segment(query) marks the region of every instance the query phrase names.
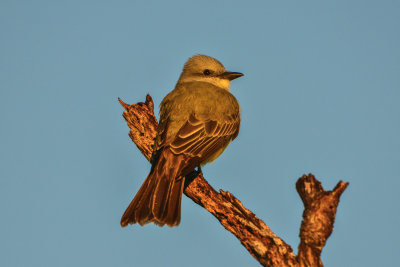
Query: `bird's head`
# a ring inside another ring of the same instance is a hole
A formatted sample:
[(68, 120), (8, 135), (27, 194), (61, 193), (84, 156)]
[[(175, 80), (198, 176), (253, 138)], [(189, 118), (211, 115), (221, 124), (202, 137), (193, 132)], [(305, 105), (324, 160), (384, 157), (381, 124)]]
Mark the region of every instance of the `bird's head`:
[(207, 82), (226, 90), (229, 90), (230, 86), (230, 81), (237, 78), (243, 76), (243, 74), (238, 72), (232, 72), (226, 71), (225, 67), (217, 60), (211, 57), (204, 55), (195, 55), (187, 60), (185, 64), (181, 75), (179, 79), (178, 83), (191, 82), (195, 81), (202, 82)]

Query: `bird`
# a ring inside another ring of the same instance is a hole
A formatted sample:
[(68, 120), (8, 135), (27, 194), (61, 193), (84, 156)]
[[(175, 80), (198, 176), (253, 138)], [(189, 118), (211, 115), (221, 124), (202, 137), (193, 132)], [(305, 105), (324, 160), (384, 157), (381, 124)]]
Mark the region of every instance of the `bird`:
[(151, 159), (151, 169), (147, 177), (122, 216), (120, 223), (122, 227), (137, 223), (143, 226), (150, 223), (160, 226), (167, 225), (171, 227), (179, 225), (181, 218), (181, 203), (186, 177), (200, 167), (215, 160), (238, 135), (240, 126), (240, 107), (238, 101), (230, 91), (230, 82), (244, 75), (239, 72), (233, 72), (227, 71), (222, 63), (216, 59), (205, 55), (194, 55), (187, 60), (174, 89), (164, 97), (160, 105), (160, 119), (153, 147), (153, 153)]

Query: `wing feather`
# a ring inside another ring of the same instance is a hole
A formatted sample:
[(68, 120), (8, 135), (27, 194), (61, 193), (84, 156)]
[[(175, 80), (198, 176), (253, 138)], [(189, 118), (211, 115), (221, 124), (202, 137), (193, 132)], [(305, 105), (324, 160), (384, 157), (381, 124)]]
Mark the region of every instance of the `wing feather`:
[(192, 114), (184, 125), (180, 129), (176, 137), (172, 141), (170, 145), (172, 152), (176, 154), (187, 154), (193, 157), (201, 158), (201, 161), (205, 160), (214, 154), (224, 149), (230, 141), (234, 139), (238, 134), (240, 123), (240, 115), (235, 115), (227, 116), (227, 120), (223, 121), (210, 120), (202, 121), (198, 119)]

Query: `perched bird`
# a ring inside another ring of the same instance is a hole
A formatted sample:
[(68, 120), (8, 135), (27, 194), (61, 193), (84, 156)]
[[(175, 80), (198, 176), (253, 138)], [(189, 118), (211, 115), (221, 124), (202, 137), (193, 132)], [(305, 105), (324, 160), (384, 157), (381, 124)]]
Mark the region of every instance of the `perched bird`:
[(176, 226), (180, 224), (181, 202), (185, 179), (185, 176), (191, 173), (194, 169), (214, 160), (223, 152), (230, 142), (237, 137), (240, 125), (240, 109), (238, 101), (230, 92), (230, 81), (242, 76), (242, 73), (226, 71), (224, 66), (217, 60), (211, 57), (203, 55), (195, 55), (187, 60), (175, 88), (165, 97), (160, 105), (160, 120), (154, 145), (151, 170), (143, 184), (121, 218), (121, 227), (137, 223), (143, 225), (152, 222), (160, 226), (166, 225), (171, 226)]

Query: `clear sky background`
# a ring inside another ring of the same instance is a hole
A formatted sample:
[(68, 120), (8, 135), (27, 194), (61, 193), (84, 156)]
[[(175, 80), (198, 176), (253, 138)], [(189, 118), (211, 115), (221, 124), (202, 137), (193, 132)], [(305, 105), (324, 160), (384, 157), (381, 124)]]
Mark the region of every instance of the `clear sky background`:
[(398, 261), (400, 213), (400, 1), (84, 1), (4, 1), (0, 3), (0, 266), (259, 266), (242, 245), (208, 213), (184, 196), (181, 225), (175, 228), (148, 226), (132, 226), (122, 229), (119, 224), (120, 217), (148, 173), (150, 165), (131, 142), (117, 97), (129, 103), (144, 101), (146, 93), (151, 94), (157, 106), (175, 84), (187, 58), (198, 53), (217, 57), (229, 70), (242, 72), (246, 75), (232, 83), (232, 91), (242, 106), (242, 124), (239, 136), (216, 162), (203, 169), (206, 179), (216, 188), (230, 191), (297, 251), (299, 229), (303, 207), (294, 184), (303, 173), (314, 173), (326, 189), (332, 189), (340, 179), (351, 183), (343, 195), (338, 209), (334, 231), (322, 253), (324, 266), (395, 266)]

